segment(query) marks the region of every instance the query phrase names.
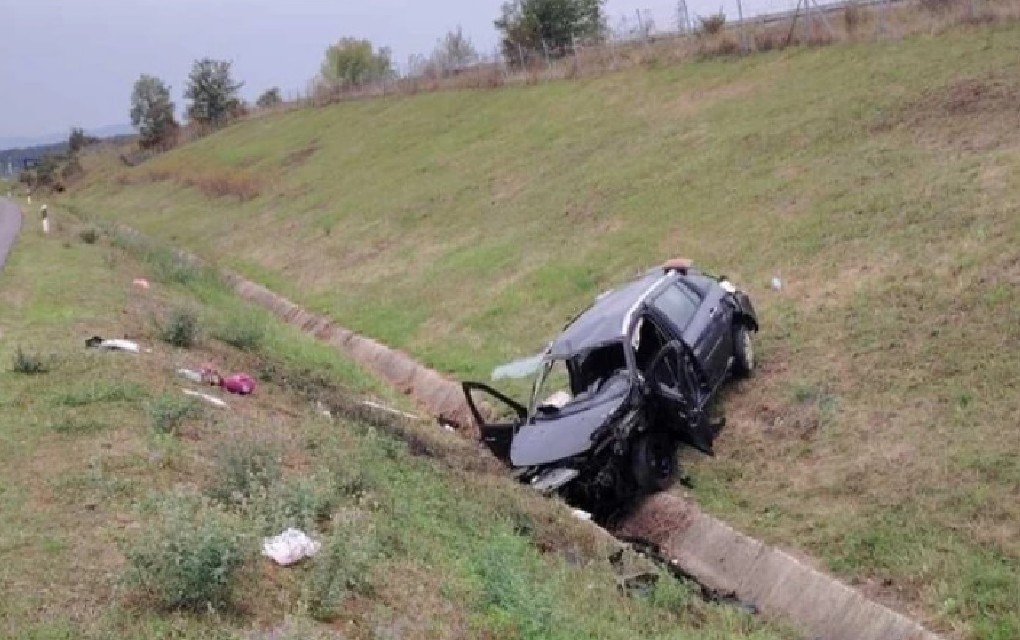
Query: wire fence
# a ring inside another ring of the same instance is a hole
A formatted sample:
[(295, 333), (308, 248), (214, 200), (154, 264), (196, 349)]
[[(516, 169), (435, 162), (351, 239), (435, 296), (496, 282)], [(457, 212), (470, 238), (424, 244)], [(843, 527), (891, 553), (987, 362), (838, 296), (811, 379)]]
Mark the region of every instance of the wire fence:
[(723, 55), (734, 56), (795, 46), (819, 46), (840, 42), (894, 39), (917, 33), (933, 32), (961, 23), (979, 23), (1020, 20), (1020, 0), (725, 0), (715, 14), (699, 15), (689, 11), (682, 0), (661, 4), (657, 11), (636, 11), (633, 16), (611, 18), (606, 31), (597, 39), (574, 38), (569, 42), (541, 42), (538, 46), (507, 45), (493, 49), (468, 63), (426, 67), (402, 76), (360, 86), (311, 85), (305, 94), (291, 94), (286, 102), (271, 111), (393, 94), (406, 94), (442, 90), (493, 88), (594, 75), (640, 66), (671, 64)]

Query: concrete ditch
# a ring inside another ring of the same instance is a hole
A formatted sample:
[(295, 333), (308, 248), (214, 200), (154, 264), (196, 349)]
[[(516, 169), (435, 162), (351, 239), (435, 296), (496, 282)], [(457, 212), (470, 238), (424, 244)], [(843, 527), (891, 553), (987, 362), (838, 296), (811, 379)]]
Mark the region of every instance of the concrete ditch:
[[(648, 497), (610, 530), (618, 538), (644, 540), (654, 545), (683, 571), (707, 588), (722, 593), (732, 593), (741, 602), (752, 604), (763, 616), (791, 625), (812, 640), (943, 640), (908, 617), (866, 597), (863, 593), (779, 550), (742, 533), (702, 511), (693, 501), (665, 493)], [(411, 398), (426, 412), (457, 427), (466, 437), (478, 437), (459, 384), (426, 367), (401, 352), (342, 327), (327, 318), (308, 311), (280, 295), (235, 273), (223, 272), (228, 283), (239, 296), (272, 312), (280, 319), (333, 346)], [(178, 250), (178, 256), (192, 263), (202, 263), (198, 258)], [(129, 228), (117, 227), (128, 235), (142, 239), (141, 235)]]

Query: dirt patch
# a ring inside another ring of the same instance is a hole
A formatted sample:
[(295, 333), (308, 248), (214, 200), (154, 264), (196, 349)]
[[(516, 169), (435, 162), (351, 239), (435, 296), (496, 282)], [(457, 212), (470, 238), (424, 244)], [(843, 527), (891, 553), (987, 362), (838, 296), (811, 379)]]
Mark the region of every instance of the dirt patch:
[(877, 132), (906, 128), (913, 131), (923, 145), (939, 149), (950, 148), (962, 151), (985, 151), (1020, 143), (1020, 81), (1014, 78), (989, 77), (960, 79), (944, 86), (925, 91), (920, 98), (907, 103), (903, 108), (877, 122), (873, 128)]
[(309, 143), (306, 147), (292, 152), (286, 155), (282, 163), (285, 168), (294, 168), (302, 165), (320, 149), (317, 138)]

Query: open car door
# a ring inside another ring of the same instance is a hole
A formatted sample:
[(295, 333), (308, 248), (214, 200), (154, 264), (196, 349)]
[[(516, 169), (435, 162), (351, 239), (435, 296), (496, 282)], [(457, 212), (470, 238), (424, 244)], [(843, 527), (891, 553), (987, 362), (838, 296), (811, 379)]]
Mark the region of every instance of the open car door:
[(707, 405), (711, 395), (703, 372), (693, 351), (683, 341), (675, 340), (663, 346), (650, 362), (644, 374), (654, 400), (670, 419), (674, 420), (682, 440), (709, 456), (714, 455), (712, 444), (715, 434), (708, 418)]
[(509, 464), (510, 448), (514, 435), (527, 418), (527, 410), (520, 404), (485, 384), (476, 382), (464, 382), (462, 385), (468, 406), (479, 430), (481, 440), (486, 444), (497, 458)]

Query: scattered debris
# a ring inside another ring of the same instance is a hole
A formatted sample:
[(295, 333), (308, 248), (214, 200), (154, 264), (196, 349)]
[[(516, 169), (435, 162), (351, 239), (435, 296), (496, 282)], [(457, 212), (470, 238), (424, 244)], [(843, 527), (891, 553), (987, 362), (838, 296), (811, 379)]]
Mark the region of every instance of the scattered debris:
[(281, 566), (289, 566), (307, 557), (312, 557), (319, 551), (321, 544), (311, 539), (308, 535), (301, 531), (293, 528), (289, 528), (277, 536), (264, 539), (262, 555), (268, 557)]
[(132, 283), (133, 285), (145, 290), (147, 290), (150, 288), (150, 284), (148, 280), (144, 278), (135, 278)]
[(219, 373), (210, 363), (202, 366), (201, 372), (188, 371), (187, 378), (194, 380), (193, 376), (196, 372), (200, 378), (196, 382), (203, 382), (213, 386), (218, 386), (231, 393), (241, 395), (249, 395), (255, 392), (256, 383), (253, 377), (246, 373), (236, 373), (224, 378)]
[(99, 336), (94, 336), (86, 340), (86, 348), (95, 348), (109, 350), (114, 350), (130, 352), (136, 354), (141, 352), (140, 346), (136, 342), (124, 339), (105, 339)]
[(773, 290), (778, 292), (782, 290), (783, 284), (781, 279), (778, 275), (772, 278), (771, 287)]
[(256, 385), (255, 381), (250, 375), (243, 373), (239, 373), (227, 377), (220, 380), (219, 385), (222, 388), (231, 393), (241, 395), (249, 395), (254, 392)]
[(183, 368), (177, 370), (178, 375), (192, 382), (199, 383), (203, 383), (203, 377), (201, 373), (197, 371)]
[(592, 519), (592, 515), (589, 513), (580, 509), (572, 509), (572, 513), (574, 516), (576, 518), (583, 521), (589, 521)]
[(412, 420), (422, 420), (419, 416), (383, 405), (371, 400), (365, 400), (360, 403), (364, 406)]
[(225, 401), (210, 395), (186, 389), (182, 389), (183, 393), (189, 396), (198, 398), (216, 407), (224, 409), (229, 409), (229, 405)]

